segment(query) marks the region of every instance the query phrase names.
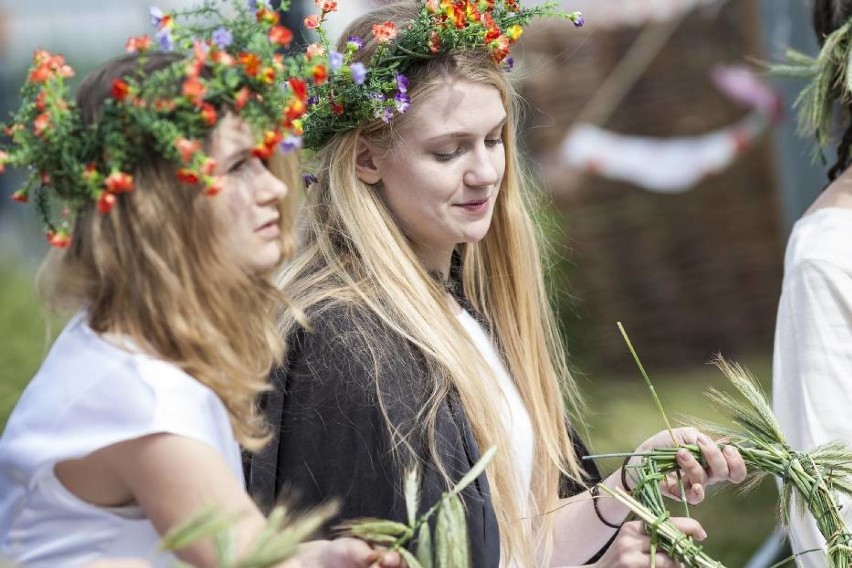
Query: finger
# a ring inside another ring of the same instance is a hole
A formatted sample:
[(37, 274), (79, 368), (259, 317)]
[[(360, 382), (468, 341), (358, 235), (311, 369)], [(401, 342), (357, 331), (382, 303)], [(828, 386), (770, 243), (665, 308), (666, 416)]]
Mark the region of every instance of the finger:
[(694, 519), (685, 517), (671, 517), (670, 520), (673, 525), (683, 533), (694, 538), (696, 541), (704, 541), (707, 537), (707, 533), (698, 521)]
[(739, 483), (745, 480), (747, 473), (747, 467), (742, 457), (739, 452), (734, 446), (726, 445), (722, 451), (727, 461), (729, 470), (728, 480), (734, 483)]
[(377, 564), (382, 568), (397, 568), (403, 565), (401, 557), (398, 553), (394, 552), (385, 552), (381, 554), (381, 557)]
[(706, 462), (709, 473), (709, 478), (708, 483), (712, 484), (718, 481), (728, 479), (729, 473), (728, 462), (717, 444), (703, 434), (699, 436), (698, 443)]
[[(679, 562), (673, 559), (667, 554), (663, 552), (657, 552), (655, 555), (655, 566), (658, 568), (678, 568), (682, 565)], [(650, 555), (647, 561), (646, 560), (645, 566), (650, 566)]]
[[(678, 465), (683, 472), (684, 482), (688, 488), (695, 484), (704, 484), (708, 482), (708, 475), (701, 463), (688, 451), (682, 448), (677, 451), (676, 458)], [(725, 461), (720, 451), (716, 449), (720, 461)], [(699, 447), (704, 451), (699, 442)]]

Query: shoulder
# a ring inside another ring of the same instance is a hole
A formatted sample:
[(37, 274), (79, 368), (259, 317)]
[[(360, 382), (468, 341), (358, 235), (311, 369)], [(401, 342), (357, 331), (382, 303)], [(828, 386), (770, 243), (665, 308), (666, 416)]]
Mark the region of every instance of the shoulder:
[(849, 254), (849, 244), (852, 240), (852, 209), (848, 209), (831, 207), (817, 210), (804, 216), (795, 224), (789, 240), (785, 257), (785, 271), (787, 275), (799, 273), (818, 273), (823, 270), (837, 269), (852, 276), (852, 258)]

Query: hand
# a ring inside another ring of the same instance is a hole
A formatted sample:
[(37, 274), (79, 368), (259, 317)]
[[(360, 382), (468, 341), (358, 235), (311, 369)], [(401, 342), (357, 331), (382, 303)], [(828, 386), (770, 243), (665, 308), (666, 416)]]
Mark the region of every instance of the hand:
[[(674, 428), (672, 432), (680, 445), (696, 445), (701, 449), (706, 466), (702, 466), (689, 451), (682, 449), (678, 451), (676, 459), (682, 473), (682, 480), (687, 502), (693, 505), (701, 503), (705, 496), (705, 486), (724, 481), (739, 483), (746, 478), (746, 466), (738, 451), (733, 446), (725, 445), (721, 450), (718, 444), (695, 428)], [(649, 452), (656, 448), (670, 448), (675, 446), (669, 431), (665, 430), (656, 434), (637, 447), (636, 453)], [(667, 496), (676, 499), (683, 499), (676, 473), (670, 473), (661, 483), (662, 492)], [(626, 478), (631, 479), (629, 470)], [(636, 463), (637, 457), (631, 462)]]
[[(600, 560), (594, 564), (594, 568), (646, 568), (651, 565), (650, 550), (650, 536), (645, 533), (642, 521), (631, 521), (624, 524), (610, 546)], [(681, 531), (699, 541), (706, 539), (706, 533), (699, 523), (694, 519), (678, 517), (673, 517), (668, 520)], [(682, 566), (663, 552), (657, 552), (655, 556), (655, 567), (660, 568), (674, 568)]]
[(375, 549), (365, 542), (354, 538), (340, 538), (331, 541), (325, 540), (308, 542), (301, 545), (297, 563), (293, 564), (293, 568), (297, 567), (302, 568), (401, 568), (405, 566), (398, 553)]

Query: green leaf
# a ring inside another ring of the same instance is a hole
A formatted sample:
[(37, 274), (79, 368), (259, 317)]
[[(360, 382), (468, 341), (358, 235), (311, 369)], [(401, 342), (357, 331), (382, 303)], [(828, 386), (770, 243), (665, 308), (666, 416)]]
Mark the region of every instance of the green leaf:
[(423, 568), (432, 568), (434, 561), (434, 552), (432, 544), (431, 531), (428, 523), (423, 523), (420, 528), (417, 539), (417, 557)]
[(460, 498), (456, 495), (451, 495), (444, 502), (438, 513), (435, 532), (436, 552), (435, 565), (439, 568), (464, 568), (468, 566), (470, 561), (469, 544), (464, 507)]

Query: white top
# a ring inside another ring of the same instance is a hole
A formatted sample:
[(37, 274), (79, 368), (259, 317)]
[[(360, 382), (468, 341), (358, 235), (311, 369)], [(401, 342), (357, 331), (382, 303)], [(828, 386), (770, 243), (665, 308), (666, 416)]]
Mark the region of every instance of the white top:
[(56, 341), (34, 379), (28, 385), (10, 417), (0, 441), (0, 557), (34, 568), (77, 567), (104, 557), (143, 557), (156, 566), (173, 566), (176, 560), (172, 555), (156, 553), (159, 536), (139, 506), (104, 508), (85, 503), (66, 490), (54, 475), (54, 465), (60, 461), (83, 457), (101, 448), (154, 433), (172, 433), (207, 443), (222, 453), (237, 479), (242, 479), (240, 453), (224, 405), (214, 392), (175, 366), (132, 349), (131, 343), (116, 336), (106, 339), (92, 331), (82, 313), (74, 317)]
[[(825, 208), (803, 217), (795, 225), (787, 246), (783, 284), (777, 319), (773, 365), (773, 407), (786, 437), (795, 450), (805, 451), (834, 440), (840, 440), (852, 445), (852, 335), (852, 209)], [(812, 518), (800, 519), (793, 508), (791, 522), (791, 540), (795, 552), (824, 546), (825, 542)], [(803, 555), (799, 559), (803, 567), (825, 567), (826, 557), (818, 552)], [(852, 503), (847, 499), (840, 499), (847, 524), (852, 523)]]
[(518, 390), (514, 382), (508, 373), (492, 341), (479, 324), (468, 312), (463, 310), (458, 316), (459, 321), (465, 329), (494, 373), (493, 379), (501, 394), (501, 419), (510, 437), (510, 450), (514, 461), (518, 466), (518, 476), (519, 490), (524, 497), (528, 498), (531, 482), (535, 441), (531, 419)]

